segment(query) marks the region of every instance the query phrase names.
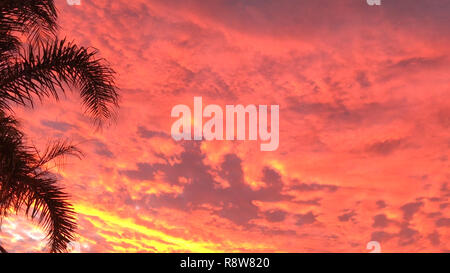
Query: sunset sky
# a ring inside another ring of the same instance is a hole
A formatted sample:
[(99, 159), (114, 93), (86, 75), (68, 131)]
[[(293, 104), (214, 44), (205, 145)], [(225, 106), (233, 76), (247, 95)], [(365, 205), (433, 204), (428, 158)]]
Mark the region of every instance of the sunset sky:
[[(58, 102), (49, 99), (32, 109), (19, 108), (15, 110), (30, 143), (42, 148), (53, 138), (70, 138), (85, 154), (84, 159), (67, 158), (62, 166), (55, 169), (77, 212), (78, 231), (77, 240), (83, 252), (369, 252), (365, 245), (370, 241), (379, 241), (383, 252), (450, 252), (450, 0), (382, 0), (382, 6), (368, 6), (365, 0), (324, 1), (274, 0), (81, 0), (81, 6), (69, 6), (65, 0), (55, 0), (59, 10), (60, 36), (86, 46), (96, 47), (116, 72), (121, 98), (116, 122), (98, 131), (84, 114), (76, 87)], [(171, 118), (172, 107), (178, 104), (193, 106), (193, 96), (201, 96), (204, 104), (280, 105), (280, 142), (277, 151), (261, 152), (258, 141), (174, 141), (170, 134), (175, 118)], [(0, 234), (1, 245), (12, 252), (45, 252), (44, 232), (22, 216), (4, 220)]]

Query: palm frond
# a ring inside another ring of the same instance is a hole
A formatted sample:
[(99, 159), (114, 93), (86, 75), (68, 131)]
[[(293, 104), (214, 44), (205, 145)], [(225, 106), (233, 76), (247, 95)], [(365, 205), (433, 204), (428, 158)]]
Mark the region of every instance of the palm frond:
[(51, 37), (53, 37), (56, 32), (58, 26), (56, 21), (57, 19), (57, 11), (53, 0), (0, 0), (0, 33), (15, 32), (28, 36), (28, 40), (34, 43), (38, 41), (43, 41)]
[(4, 69), (8, 64), (11, 64), (11, 62), (16, 55), (20, 52), (22, 46), (20, 40), (15, 36), (10, 33), (6, 32), (0, 32), (0, 70)]
[(0, 253), (8, 253), (4, 248), (0, 245)]
[[(36, 97), (40, 100), (47, 97), (58, 99), (69, 85), (79, 89), (85, 110), (93, 119), (97, 125), (102, 125), (103, 121), (114, 118), (119, 98), (114, 80), (115, 73), (103, 59), (98, 59), (96, 49), (80, 47), (65, 40), (58, 40), (55, 35), (57, 28), (57, 12), (53, 0), (0, 0), (0, 220), (12, 211), (18, 213), (23, 210), (25, 214), (34, 219), (46, 230), (51, 252), (64, 252), (68, 243), (73, 239), (76, 226), (74, 210), (68, 202), (68, 195), (56, 184), (57, 178), (51, 172), (50, 163), (67, 155), (82, 157), (81, 151), (67, 141), (56, 141), (49, 144), (42, 154), (35, 147), (26, 145), (22, 131), (18, 129), (19, 123), (12, 117), (7, 115), (6, 111), (12, 112), (12, 105), (32, 106)], [(0, 245), (0, 252), (6, 251)], [(27, 37), (27, 41), (23, 41), (23, 37)]]
[(80, 94), (87, 113), (93, 118), (94, 122), (100, 125), (104, 121), (114, 117), (114, 111), (118, 104), (118, 96), (114, 80), (114, 71), (101, 59), (96, 59), (97, 50), (85, 48), (63, 40), (56, 40), (52, 43), (48, 43), (41, 48), (36, 48), (32, 45), (15, 63), (0, 71), (0, 94), (4, 101), (8, 101), (24, 105), (33, 105), (33, 95), (37, 96), (40, 100), (44, 97), (50, 97), (59, 98), (58, 90), (65, 91), (64, 84), (72, 85), (80, 89)]
[(57, 178), (44, 166), (50, 161), (68, 154), (79, 156), (78, 149), (64, 141), (55, 142), (40, 156), (33, 147), (24, 145), (23, 135), (17, 127), (19, 123), (0, 111), (0, 217), (7, 216), (11, 209), (17, 213), (23, 209), (26, 215), (33, 219), (37, 219), (39, 223), (47, 233), (48, 243), (51, 252), (64, 252), (69, 242), (74, 239), (74, 234), (76, 227), (74, 210), (68, 202), (68, 196), (61, 187), (57, 186)]
[(48, 245), (51, 252), (65, 252), (67, 248), (67, 244), (73, 240), (76, 228), (75, 213), (72, 207), (68, 202), (68, 195), (64, 193), (61, 187), (57, 186), (57, 179), (48, 172), (44, 171), (32, 176), (22, 177), (18, 182), (14, 191), (15, 197), (14, 207), (16, 212), (25, 207), (25, 214), (33, 219), (37, 219), (39, 223), (47, 233), (47, 237), (49, 241)]
[(37, 149), (36, 153), (38, 157), (38, 160), (35, 167), (37, 169), (42, 168), (51, 161), (62, 157), (69, 156), (78, 157), (80, 160), (83, 155), (82, 151), (72, 144), (67, 140), (54, 140), (46, 146), (45, 150), (41, 155)]

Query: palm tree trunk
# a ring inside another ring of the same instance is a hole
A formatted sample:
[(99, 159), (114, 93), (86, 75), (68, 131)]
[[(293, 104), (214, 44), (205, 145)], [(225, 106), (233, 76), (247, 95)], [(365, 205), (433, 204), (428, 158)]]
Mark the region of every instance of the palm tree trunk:
[(4, 248), (0, 245), (0, 253), (8, 253)]

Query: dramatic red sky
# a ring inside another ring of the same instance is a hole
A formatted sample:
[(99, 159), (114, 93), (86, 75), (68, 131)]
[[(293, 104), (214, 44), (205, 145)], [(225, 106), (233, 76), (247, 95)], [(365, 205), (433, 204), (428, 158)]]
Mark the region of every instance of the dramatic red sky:
[[(84, 115), (76, 91), (57, 103), (49, 99), (33, 110), (16, 110), (30, 141), (42, 148), (50, 139), (67, 137), (73, 140), (87, 154), (83, 160), (69, 158), (58, 173), (72, 200), (78, 215), (78, 241), (83, 252), (326, 252), (366, 252), (367, 241), (380, 241), (383, 252), (450, 252), (450, 98), (450, 0), (382, 0), (382, 6), (368, 6), (365, 0), (332, 1), (236, 0), (223, 1), (179, 0), (82, 0), (82, 6), (68, 6), (65, 0), (56, 0), (60, 15), (60, 35), (80, 44), (97, 48), (118, 73), (118, 84), (121, 89), (121, 105), (116, 123), (97, 132)], [(177, 104), (193, 105), (193, 96), (203, 96), (203, 104), (280, 104), (280, 146), (276, 152), (261, 152), (256, 141), (175, 142), (170, 135), (172, 107)], [(11, 251), (41, 251), (43, 232), (21, 217), (4, 221), (0, 238), (4, 247)]]

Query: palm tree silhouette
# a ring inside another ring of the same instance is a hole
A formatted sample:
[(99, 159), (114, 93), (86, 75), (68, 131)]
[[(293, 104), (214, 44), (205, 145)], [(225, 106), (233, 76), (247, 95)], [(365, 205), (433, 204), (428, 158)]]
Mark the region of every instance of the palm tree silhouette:
[[(32, 219), (36, 219), (47, 233), (49, 252), (66, 252), (68, 243), (74, 239), (76, 225), (73, 208), (68, 201), (68, 196), (57, 184), (56, 176), (52, 174), (47, 164), (57, 158), (69, 155), (81, 157), (81, 152), (67, 141), (55, 141), (48, 146), (44, 152), (40, 152), (34, 147), (26, 144), (18, 123), (13, 115), (12, 106), (17, 105), (33, 108), (35, 99), (41, 100), (46, 97), (59, 98), (59, 94), (64, 93), (67, 86), (73, 86), (79, 89), (85, 111), (91, 118), (95, 125), (100, 126), (107, 120), (113, 119), (118, 103), (118, 94), (114, 79), (114, 71), (106, 64), (105, 60), (96, 58), (97, 50), (81, 47), (64, 39), (60, 40), (56, 37), (57, 23), (57, 12), (53, 0), (0, 0), (0, 220), (12, 212), (23, 212)], [(0, 246), (0, 252), (7, 252), (4, 248)]]

